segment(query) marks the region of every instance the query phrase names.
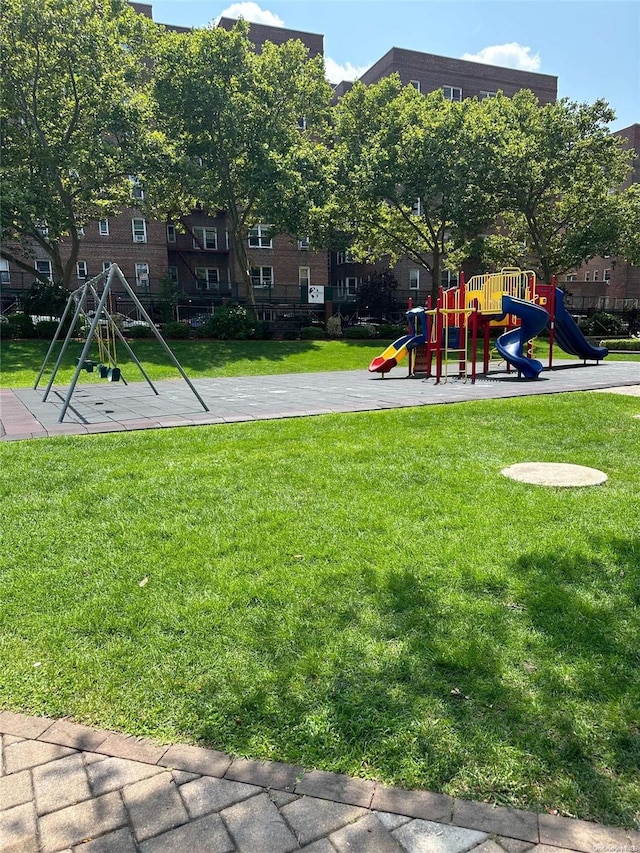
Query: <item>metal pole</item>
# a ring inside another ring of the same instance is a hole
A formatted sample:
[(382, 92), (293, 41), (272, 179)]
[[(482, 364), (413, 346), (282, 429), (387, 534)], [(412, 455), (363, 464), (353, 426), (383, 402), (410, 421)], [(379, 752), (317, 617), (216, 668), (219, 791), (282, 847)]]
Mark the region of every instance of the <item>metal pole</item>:
[(86, 300), (87, 292), (85, 287), (78, 301), (72, 322), (68, 331), (57, 359), (51, 376), (42, 399), (42, 403), (46, 401), (58, 370), (61, 363), (74, 330), (79, 316), (83, 309)]
[[(44, 360), (41, 368), (34, 385), (32, 389), (36, 390), (44, 372), (46, 365), (58, 339), (71, 305), (74, 299), (74, 294), (70, 294), (62, 316)], [(72, 325), (72, 331), (75, 326)]]
[(78, 378), (91, 346), (96, 329), (102, 313), (111, 284), (113, 274), (110, 272), (104, 287), (103, 292), (93, 318), (90, 329), (74, 374), (71, 385), (68, 390), (58, 422), (62, 423), (70, 402), (70, 400), (78, 380)]
[(122, 284), (134, 301), (139, 310), (163, 348), (174, 364), (205, 411), (209, 411), (207, 406), (191, 382), (178, 361), (158, 331), (155, 325), (140, 302), (137, 296), (128, 283), (117, 265), (113, 264), (110, 269), (115, 271), (118, 275)]

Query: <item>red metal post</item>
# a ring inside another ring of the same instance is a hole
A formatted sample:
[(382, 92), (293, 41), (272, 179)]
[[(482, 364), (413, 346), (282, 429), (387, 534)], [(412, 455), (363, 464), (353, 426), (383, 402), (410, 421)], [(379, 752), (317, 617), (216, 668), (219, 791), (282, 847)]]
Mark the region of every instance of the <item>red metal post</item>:
[(554, 274), (551, 280), (551, 285), (549, 297), (549, 304), (548, 311), (550, 319), (549, 324), (549, 355), (548, 366), (551, 370), (553, 363), (553, 356), (554, 334), (555, 322), (556, 300), (556, 276)]

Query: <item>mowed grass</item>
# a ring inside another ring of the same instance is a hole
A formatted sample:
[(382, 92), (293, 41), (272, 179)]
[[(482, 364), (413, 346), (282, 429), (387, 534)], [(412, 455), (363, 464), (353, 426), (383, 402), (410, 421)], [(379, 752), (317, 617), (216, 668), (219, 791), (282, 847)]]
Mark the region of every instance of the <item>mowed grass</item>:
[[(318, 341), (167, 341), (176, 357), (190, 378), (222, 377), (345, 370), (366, 370), (370, 362), (388, 346), (390, 340), (343, 340)], [(1, 342), (0, 353), (0, 387), (29, 387), (33, 385), (47, 353), (49, 342), (26, 340)], [(157, 340), (143, 340), (130, 341), (131, 348), (152, 380), (179, 378), (179, 373)], [(75, 360), (82, 352), (82, 341), (76, 341), (69, 345), (55, 380), (56, 385), (70, 385), (75, 369)], [(127, 381), (144, 381), (142, 374), (123, 346), (118, 344), (118, 362)], [(58, 343), (47, 364), (40, 386), (46, 387), (62, 345)], [(534, 356), (547, 364), (548, 342), (542, 338), (535, 341)], [(90, 373), (83, 371), (78, 379), (81, 384), (100, 382), (97, 372)], [(614, 354), (608, 360), (640, 360), (640, 356), (631, 354)], [(557, 347), (554, 351), (554, 360), (572, 358)], [(89, 357), (99, 361), (97, 346), (93, 346)], [(397, 369), (406, 372), (406, 360)], [(482, 346), (480, 342), (478, 352), (481, 361)]]
[[(634, 827), (640, 818), (640, 495), (638, 399), (610, 394), (570, 394), (292, 420), (0, 444), (2, 496), (0, 595), (0, 708), (72, 719), (137, 735), (203, 744), (243, 756), (279, 760), (470, 798)], [(600, 488), (564, 489), (529, 486), (500, 476), (502, 467), (529, 460), (581, 463), (604, 470), (610, 479)]]

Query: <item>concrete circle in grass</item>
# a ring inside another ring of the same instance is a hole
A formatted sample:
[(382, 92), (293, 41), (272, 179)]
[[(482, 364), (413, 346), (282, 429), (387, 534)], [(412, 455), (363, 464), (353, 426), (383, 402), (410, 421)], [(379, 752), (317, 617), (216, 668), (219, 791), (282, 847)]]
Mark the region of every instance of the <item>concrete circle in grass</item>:
[(608, 479), (606, 474), (599, 470), (574, 464), (539, 462), (527, 462), (513, 465), (502, 470), (503, 475), (520, 482), (538, 485), (561, 487), (580, 487), (598, 485), (602, 484)]

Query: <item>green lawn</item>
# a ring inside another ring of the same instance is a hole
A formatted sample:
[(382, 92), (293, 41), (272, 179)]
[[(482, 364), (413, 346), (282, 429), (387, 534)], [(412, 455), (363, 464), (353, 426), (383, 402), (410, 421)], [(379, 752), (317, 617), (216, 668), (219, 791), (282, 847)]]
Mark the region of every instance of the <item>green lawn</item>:
[[(140, 735), (205, 744), (240, 755), (274, 759), (472, 798), (632, 826), (640, 819), (640, 492), (638, 399), (610, 394), (570, 394), (283, 421), (1, 443), (2, 539), (0, 554), (0, 708), (58, 716)], [(525, 460), (562, 461), (597, 466), (610, 476), (603, 487), (569, 490), (528, 486), (501, 477), (501, 468)]]
[[(169, 343), (178, 360), (190, 378), (216, 377), (363, 369), (388, 346), (389, 340), (336, 340), (328, 341), (173, 341)], [(1, 342), (0, 355), (0, 387), (27, 387), (33, 385), (49, 346), (48, 342), (28, 340), (14, 341), (10, 340)], [(173, 378), (180, 375), (156, 340), (131, 340), (131, 347), (152, 380)], [(70, 384), (75, 368), (75, 359), (82, 352), (82, 342), (75, 342), (68, 347), (64, 360), (56, 377), (56, 385)], [(118, 360), (127, 381), (141, 381), (143, 377), (120, 343), (118, 350)], [(534, 356), (544, 361), (548, 356), (548, 343), (541, 339), (536, 342)], [(48, 364), (41, 384), (46, 386), (60, 349), (58, 344)], [(82, 383), (98, 382), (97, 373), (82, 372), (80, 379)], [(640, 360), (638, 355), (616, 355), (609, 358), (619, 360)], [(556, 348), (554, 359), (572, 358)], [(98, 361), (97, 346), (90, 355)], [(402, 363), (398, 370), (406, 369)]]
[[(197, 341), (168, 341), (171, 349), (190, 378), (221, 377), (361, 369), (366, 369), (370, 363), (388, 344), (383, 341)], [(46, 341), (1, 341), (0, 387), (22, 387), (33, 385), (49, 347)], [(131, 347), (152, 380), (169, 379), (180, 375), (158, 342), (154, 340), (137, 340), (130, 342)], [(75, 368), (75, 359), (82, 352), (82, 342), (75, 342), (69, 346), (56, 379), (56, 384), (69, 384)], [(139, 369), (129, 357), (123, 346), (118, 344), (118, 361), (128, 381), (144, 381)], [(42, 380), (46, 386), (60, 349), (58, 345), (48, 364)], [(83, 372), (80, 379), (84, 383), (98, 381), (97, 374)], [(99, 351), (94, 347), (91, 354), (96, 361)]]

